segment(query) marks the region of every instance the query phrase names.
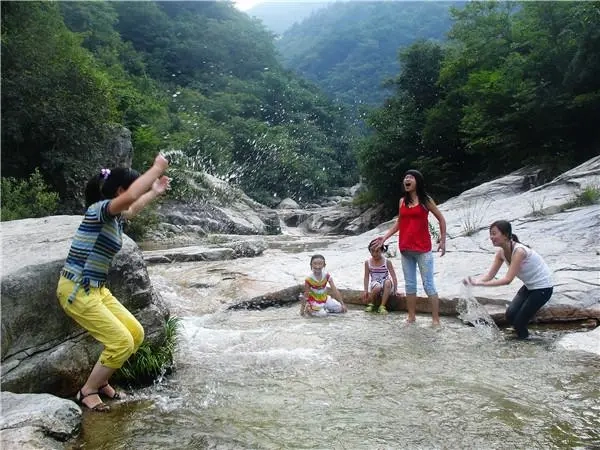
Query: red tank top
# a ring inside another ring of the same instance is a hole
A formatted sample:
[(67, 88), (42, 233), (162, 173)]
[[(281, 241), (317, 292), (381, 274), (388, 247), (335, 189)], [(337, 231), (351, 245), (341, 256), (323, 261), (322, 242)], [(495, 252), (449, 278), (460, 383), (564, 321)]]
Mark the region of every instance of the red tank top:
[(413, 207), (407, 207), (402, 199), (399, 214), (400, 219), (399, 234), (399, 248), (401, 252), (406, 250), (425, 253), (431, 251), (432, 247), (431, 238), (429, 230), (428, 219), (429, 210), (421, 204)]

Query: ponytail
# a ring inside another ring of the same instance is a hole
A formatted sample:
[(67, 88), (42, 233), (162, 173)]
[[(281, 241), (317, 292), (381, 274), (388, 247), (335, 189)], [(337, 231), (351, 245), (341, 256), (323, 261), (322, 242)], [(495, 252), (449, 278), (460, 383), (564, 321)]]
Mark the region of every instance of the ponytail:
[(99, 173), (91, 178), (86, 185), (85, 190), (85, 203), (86, 209), (93, 204), (104, 199), (101, 192), (102, 185), (104, 180), (103, 175)]

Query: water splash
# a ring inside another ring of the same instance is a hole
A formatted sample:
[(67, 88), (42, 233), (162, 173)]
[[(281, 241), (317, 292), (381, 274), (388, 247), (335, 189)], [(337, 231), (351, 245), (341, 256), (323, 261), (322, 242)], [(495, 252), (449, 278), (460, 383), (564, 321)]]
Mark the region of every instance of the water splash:
[(457, 303), (457, 308), (458, 318), (464, 322), (473, 325), (478, 332), (487, 336), (491, 337), (500, 335), (500, 330), (484, 306), (479, 303), (472, 293), (472, 287), (468, 285), (463, 285), (461, 292), (461, 296)]

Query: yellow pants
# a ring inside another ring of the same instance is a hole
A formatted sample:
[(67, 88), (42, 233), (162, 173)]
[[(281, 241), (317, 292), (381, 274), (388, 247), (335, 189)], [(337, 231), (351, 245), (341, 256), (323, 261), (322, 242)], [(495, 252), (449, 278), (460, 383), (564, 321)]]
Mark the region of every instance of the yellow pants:
[(90, 333), (93, 337), (105, 346), (99, 360), (101, 365), (114, 369), (119, 369), (132, 354), (136, 352), (144, 339), (144, 331), (142, 326), (132, 314), (113, 296), (108, 288), (104, 287), (98, 288), (90, 287), (88, 295), (83, 287), (79, 287), (74, 299), (69, 304), (68, 299), (75, 288), (75, 282), (61, 276), (57, 288), (57, 296), (61, 306), (69, 316)]

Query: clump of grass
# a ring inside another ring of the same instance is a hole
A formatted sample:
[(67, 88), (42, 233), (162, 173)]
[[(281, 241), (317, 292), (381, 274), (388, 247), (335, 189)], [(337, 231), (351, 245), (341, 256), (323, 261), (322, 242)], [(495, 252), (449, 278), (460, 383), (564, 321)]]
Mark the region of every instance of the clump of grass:
[(592, 205), (600, 202), (600, 186), (596, 185), (588, 185), (580, 192), (570, 201), (563, 206), (563, 210), (571, 208)]
[(476, 233), (480, 229), (488, 209), (492, 200), (478, 199), (476, 201), (468, 203), (461, 216), (461, 223), (464, 235), (466, 236), (470, 236)]
[(600, 202), (600, 186), (587, 186), (575, 197), (576, 206), (585, 206), (594, 204)]
[(148, 341), (144, 341), (138, 350), (115, 374), (115, 382), (122, 383), (132, 386), (144, 386), (152, 384), (156, 379), (173, 371), (173, 356), (177, 343), (177, 336), (181, 319), (172, 315), (165, 323), (165, 336), (163, 342), (158, 345), (151, 345)]
[(546, 199), (545, 195), (544, 197), (535, 197), (528, 200), (529, 205), (531, 209), (531, 213), (530, 214), (535, 217), (543, 216), (546, 214), (544, 210), (544, 204)]

